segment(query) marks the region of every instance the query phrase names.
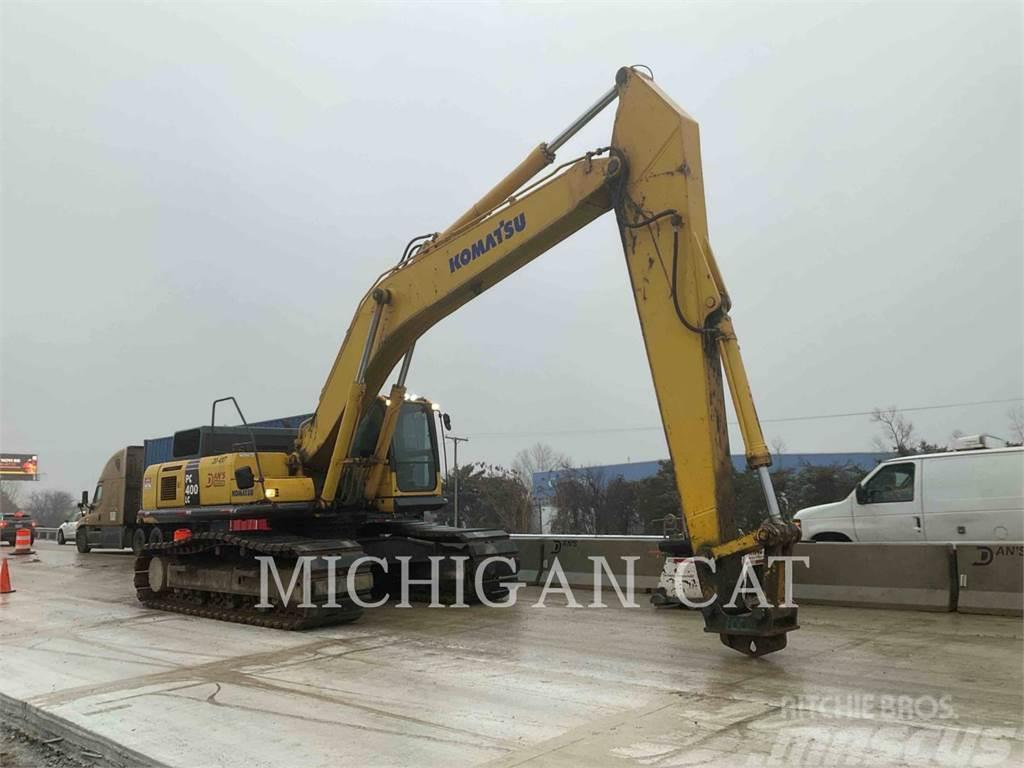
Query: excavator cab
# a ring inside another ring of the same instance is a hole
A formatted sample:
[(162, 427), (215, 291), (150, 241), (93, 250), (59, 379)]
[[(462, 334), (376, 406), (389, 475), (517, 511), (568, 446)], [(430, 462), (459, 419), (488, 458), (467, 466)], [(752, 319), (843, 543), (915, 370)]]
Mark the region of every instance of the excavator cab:
[[(176, 511), (207, 504), (302, 503), (315, 502), (315, 485), (312, 478), (296, 472), (287, 459), (300, 430), (290, 428), (256, 427), (245, 424), (231, 427), (208, 425), (175, 432), (171, 461), (148, 467), (144, 511), (160, 507)], [(425, 398), (410, 396), (401, 398), (392, 409), (390, 399), (378, 396), (368, 407), (357, 428), (351, 454), (351, 478), (364, 478), (375, 469), (379, 476), (372, 494), (351, 493), (339, 500), (339, 509), (356, 508), (407, 517), (421, 517), (423, 512), (441, 508), (447, 503), (442, 493), (435, 405)], [(394, 411), (394, 426), (382, 439), (387, 441), (380, 460), (375, 459), (389, 411)]]
[[(411, 516), (443, 507), (447, 503), (441, 492), (441, 475), (436, 414), (437, 406), (426, 399), (411, 396), (404, 399), (399, 408), (389, 450), (386, 457), (388, 473), (379, 485), (374, 498), (370, 500), (379, 511)], [(352, 453), (355, 458), (369, 461), (373, 457), (390, 401), (382, 397), (371, 404), (356, 430)]]

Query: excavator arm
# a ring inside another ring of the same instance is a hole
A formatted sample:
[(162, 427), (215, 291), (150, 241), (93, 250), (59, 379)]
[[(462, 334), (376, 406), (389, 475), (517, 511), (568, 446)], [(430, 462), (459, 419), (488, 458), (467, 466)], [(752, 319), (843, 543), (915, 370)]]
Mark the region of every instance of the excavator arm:
[[(743, 555), (762, 550), (768, 557), (788, 554), (800, 531), (781, 517), (767, 469), (771, 462), (755, 409), (729, 312), (731, 302), (709, 244), (698, 125), (643, 73), (626, 67), (617, 73), (616, 85), (555, 140), (537, 147), (517, 168), (452, 225), (381, 276), (361, 302), (322, 392), (315, 416), (301, 428), (294, 461), (323, 475), (318, 494), (322, 504), (347, 503), (374, 496), (405, 388), (405, 378), (416, 340), (437, 322), (606, 212), (615, 212), (692, 552), (708, 560), (698, 567), (702, 590), (711, 603), (703, 609), (707, 631), (719, 633), (726, 645), (756, 656), (785, 647), (785, 633), (796, 628), (796, 607), (780, 607), (784, 575), (781, 566), (762, 567), (762, 584), (773, 607), (725, 606), (743, 572)], [(769, 516), (757, 530), (737, 530), (726, 418), (723, 367), (743, 436), (749, 466), (760, 473)], [(530, 181), (553, 160), (555, 151), (592, 117), (617, 98), (618, 104), (611, 145), (563, 165), (536, 181)], [(404, 357), (399, 377), (392, 390), (375, 453), (369, 460), (350, 455), (356, 427), (391, 372)]]

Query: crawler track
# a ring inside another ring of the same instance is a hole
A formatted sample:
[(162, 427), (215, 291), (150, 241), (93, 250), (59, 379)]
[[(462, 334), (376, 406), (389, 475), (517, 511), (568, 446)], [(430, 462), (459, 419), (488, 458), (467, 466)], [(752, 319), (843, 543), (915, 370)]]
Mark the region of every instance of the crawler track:
[(207, 590), (171, 588), (157, 593), (150, 584), (150, 563), (155, 556), (170, 558), (177, 562), (217, 550), (234, 549), (239, 560), (244, 561), (259, 555), (273, 556), (277, 562), (293, 562), (301, 556), (340, 556), (338, 563), (339, 573), (363, 553), (353, 541), (342, 539), (313, 539), (297, 536), (244, 534), (198, 533), (187, 540), (148, 545), (135, 562), (134, 584), (139, 600), (145, 607), (219, 620), (285, 630), (302, 630), (320, 626), (355, 621), (362, 613), (362, 608), (346, 600), (340, 589), (338, 596), (339, 608), (310, 607), (302, 609), (296, 605), (275, 603), (273, 608), (255, 608), (256, 599), (251, 596)]

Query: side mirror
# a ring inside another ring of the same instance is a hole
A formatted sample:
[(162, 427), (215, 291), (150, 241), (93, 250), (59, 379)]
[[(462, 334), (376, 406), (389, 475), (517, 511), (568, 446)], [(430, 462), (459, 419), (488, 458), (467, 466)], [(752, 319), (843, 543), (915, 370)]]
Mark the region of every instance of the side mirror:
[(862, 505), (868, 503), (868, 493), (864, 486), (859, 483), (856, 487), (855, 493), (857, 502)]
[(255, 478), (252, 468), (248, 466), (244, 466), (236, 469), (234, 474), (235, 478), (235, 482), (238, 489), (244, 490), (253, 488), (255, 484)]
[(81, 506), (88, 506), (88, 491), (84, 489), (81, 493)]
[(450, 432), (452, 428), (450, 416), (447, 412), (442, 415), (442, 421), (445, 430)]

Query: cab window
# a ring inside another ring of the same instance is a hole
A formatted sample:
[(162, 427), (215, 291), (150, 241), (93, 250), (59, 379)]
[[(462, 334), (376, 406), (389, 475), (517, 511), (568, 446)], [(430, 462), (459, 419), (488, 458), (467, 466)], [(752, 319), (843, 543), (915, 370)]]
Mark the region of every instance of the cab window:
[(95, 489), (92, 504), (97, 505), (101, 502), (103, 486), (100, 482)]
[(911, 463), (891, 465), (884, 467), (865, 484), (866, 497), (865, 502), (869, 504), (877, 503), (909, 502), (914, 500), (914, 482), (915, 464)]
[(419, 403), (405, 403), (400, 411), (392, 444), (392, 460), (399, 490), (407, 492), (432, 491), (436, 486), (436, 473), (438, 469), (432, 412), (429, 407)]
[(353, 443), (353, 455), (362, 458), (368, 458), (373, 455), (383, 421), (385, 410), (384, 403), (377, 399), (370, 407), (367, 413), (361, 420), (357, 428)]

